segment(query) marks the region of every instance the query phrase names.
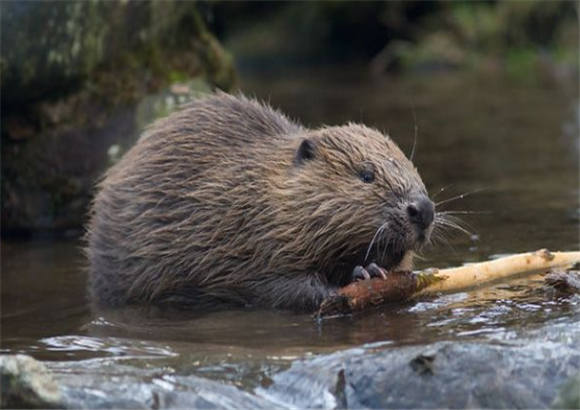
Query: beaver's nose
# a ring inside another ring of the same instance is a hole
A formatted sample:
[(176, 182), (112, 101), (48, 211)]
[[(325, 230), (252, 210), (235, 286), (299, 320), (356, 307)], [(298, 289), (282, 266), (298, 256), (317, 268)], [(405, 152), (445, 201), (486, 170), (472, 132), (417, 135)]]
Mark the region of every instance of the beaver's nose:
[(426, 196), (421, 196), (412, 201), (407, 207), (407, 212), (409, 216), (410, 221), (422, 230), (426, 230), (430, 226), (433, 221), (434, 217), (434, 205), (432, 201)]

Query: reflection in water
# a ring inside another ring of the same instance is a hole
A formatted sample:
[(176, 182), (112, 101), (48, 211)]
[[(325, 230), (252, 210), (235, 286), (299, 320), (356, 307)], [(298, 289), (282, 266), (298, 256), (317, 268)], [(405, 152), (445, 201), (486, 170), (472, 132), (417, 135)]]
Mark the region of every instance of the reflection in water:
[[(161, 373), (194, 374), (227, 381), (246, 388), (269, 384), (269, 375), (288, 366), (293, 359), (365, 344), (386, 348), (445, 340), (514, 340), (544, 323), (580, 321), (580, 297), (558, 297), (543, 288), (541, 276), (515, 280), (488, 288), (385, 307), (347, 317), (316, 322), (309, 316), (285, 312), (233, 311), (206, 313), (133, 308), (110, 311), (91, 311), (86, 300), (84, 262), (77, 243), (66, 242), (2, 243), (2, 352), (31, 354), (40, 359), (54, 361), (49, 365), (56, 371), (69, 371), (79, 361), (79, 371), (87, 371), (105, 362), (116, 362), (115, 372), (131, 371), (117, 364), (129, 364)], [(578, 249), (579, 222), (577, 137), (578, 117), (569, 110), (577, 104), (554, 86), (517, 85), (498, 78), (476, 79), (445, 75), (369, 82), (356, 72), (295, 74), (275, 83), (262, 79), (246, 80), (243, 88), (313, 126), (356, 120), (387, 130), (406, 152), (411, 152), (414, 136), (413, 108), (416, 113), (419, 134), (415, 162), (432, 194), (446, 187), (437, 197), (438, 201), (483, 188), (481, 192), (440, 205), (438, 211), (459, 210), (482, 212), (457, 215), (472, 225), (473, 237), (457, 233), (447, 236), (448, 244), (425, 251), (419, 266), (448, 266), (488, 259), (495, 255), (546, 248), (561, 250)]]
[(115, 338), (99, 338), (80, 336), (59, 336), (41, 339), (39, 342), (45, 346), (46, 351), (55, 352), (66, 352), (71, 353), (76, 351), (97, 353), (100, 355), (107, 354), (105, 355), (128, 357), (169, 357), (176, 356), (169, 347), (156, 345), (146, 342)]

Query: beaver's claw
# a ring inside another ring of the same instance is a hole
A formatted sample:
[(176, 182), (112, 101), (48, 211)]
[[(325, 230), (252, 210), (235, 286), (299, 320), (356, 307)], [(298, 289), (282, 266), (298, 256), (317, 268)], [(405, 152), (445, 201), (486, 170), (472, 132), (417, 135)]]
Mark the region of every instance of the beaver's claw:
[(365, 267), (359, 265), (354, 268), (352, 276), (352, 281), (367, 280), (376, 277), (386, 279), (386, 274), (387, 274), (386, 270), (382, 268), (375, 263), (371, 263)]

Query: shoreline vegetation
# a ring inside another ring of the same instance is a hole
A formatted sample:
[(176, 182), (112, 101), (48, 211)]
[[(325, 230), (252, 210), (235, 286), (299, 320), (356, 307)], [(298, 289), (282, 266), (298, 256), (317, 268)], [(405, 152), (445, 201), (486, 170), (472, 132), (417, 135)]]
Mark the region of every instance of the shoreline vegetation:
[[(427, 73), (444, 70), (465, 70), (497, 73), (504, 72), (511, 76), (531, 80), (547, 73), (556, 77), (576, 78), (578, 71), (578, 6), (576, 2), (560, 1), (518, 1), (496, 2), (491, 1), (373, 2), (318, 1), (309, 3), (275, 2), (233, 4), (229, 2), (217, 3), (213, 9), (213, 26), (227, 48), (235, 55), (242, 70), (277, 69), (290, 65), (356, 62), (368, 65), (370, 74), (374, 76), (401, 74), (412, 72)], [(250, 15), (259, 17), (262, 24), (256, 25)]]

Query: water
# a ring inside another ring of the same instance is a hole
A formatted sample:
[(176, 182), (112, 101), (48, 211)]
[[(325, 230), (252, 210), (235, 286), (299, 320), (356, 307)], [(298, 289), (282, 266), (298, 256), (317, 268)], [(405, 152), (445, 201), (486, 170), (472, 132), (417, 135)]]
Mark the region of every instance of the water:
[[(2, 242), (1, 345), (2, 353), (26, 353), (45, 361), (55, 372), (94, 371), (107, 363), (109, 372), (126, 373), (126, 364), (173, 374), (192, 374), (231, 383), (246, 389), (268, 385), (271, 374), (288, 367), (293, 360), (359, 345), (393, 347), (447, 340), (479, 340), (509, 342), (547, 323), (571, 323), (580, 321), (580, 298), (558, 296), (545, 289), (540, 276), (515, 280), (489, 288), (380, 308), (349, 317), (316, 322), (309, 316), (283, 312), (233, 311), (208, 314), (136, 308), (113, 311), (93, 310), (86, 299), (84, 264), (79, 241)], [(535, 250), (544, 247), (554, 250), (578, 250), (579, 234), (578, 86), (541, 79), (536, 84), (522, 83), (505, 78), (449, 74), (369, 80), (363, 71), (355, 69), (346, 71), (324, 70), (243, 79), (242, 90), (268, 100), (296, 119), (313, 126), (359, 121), (389, 132), (407, 154), (413, 150), (416, 124), (418, 129), (414, 160), (431, 194), (439, 201), (477, 190), (465, 198), (440, 204), (438, 210), (470, 212), (458, 215), (469, 225), (470, 234), (450, 233), (446, 243), (426, 250), (417, 265), (442, 267), (483, 260), (505, 254)]]

